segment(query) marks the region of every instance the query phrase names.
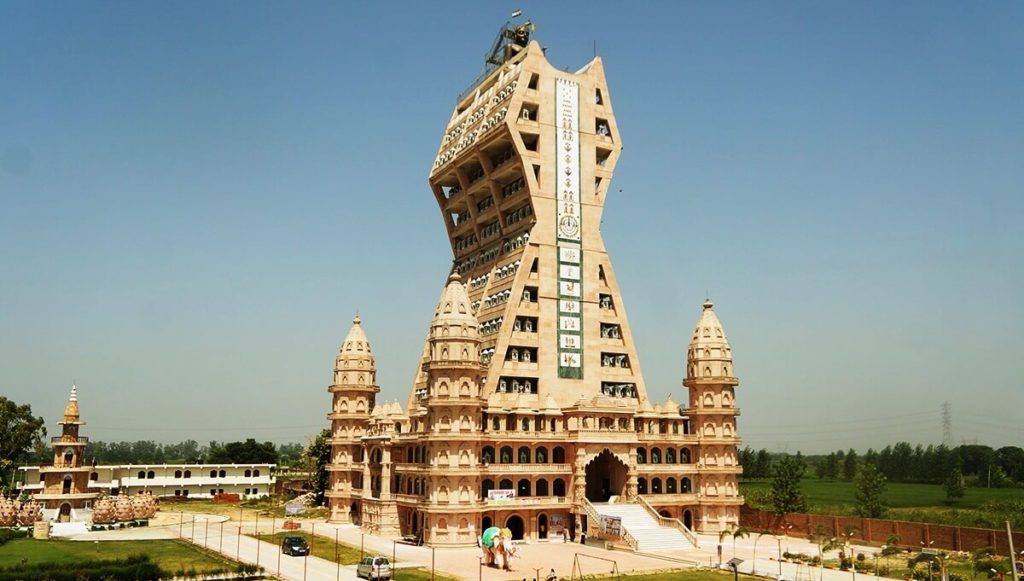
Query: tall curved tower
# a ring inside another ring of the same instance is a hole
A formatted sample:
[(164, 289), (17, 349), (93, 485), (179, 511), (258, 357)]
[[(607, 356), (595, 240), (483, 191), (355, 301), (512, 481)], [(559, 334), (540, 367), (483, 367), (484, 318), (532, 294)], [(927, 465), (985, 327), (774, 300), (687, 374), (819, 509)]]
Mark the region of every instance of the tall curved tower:
[(542, 403), (549, 395), (562, 407), (599, 394), (641, 402), (648, 398), (615, 274), (599, 229), (605, 200), (622, 145), (600, 57), (573, 74), (551, 67), (537, 41), (518, 46), (513, 38), (505, 47), (505, 60), (459, 100), (447, 126), (429, 178), (454, 252), (454, 269), (468, 282), (469, 294), (480, 324), (487, 394), (498, 393)]

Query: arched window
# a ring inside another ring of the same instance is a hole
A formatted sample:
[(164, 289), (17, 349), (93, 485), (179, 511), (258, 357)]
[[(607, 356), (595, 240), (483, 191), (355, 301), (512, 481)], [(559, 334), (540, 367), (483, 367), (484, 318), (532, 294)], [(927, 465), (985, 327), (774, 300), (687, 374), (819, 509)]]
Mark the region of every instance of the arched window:
[(183, 474), (181, 470), (176, 470), (174, 474), (174, 477), (177, 478), (182, 478), (182, 476)]
[(137, 475), (138, 479), (145, 479), (146, 475), (145, 471), (139, 471)]
[(212, 470), (211, 469), (209, 478), (216, 478), (217, 476), (217, 472), (216, 470)]
[(558, 478), (553, 483), (553, 495), (559, 497), (565, 497), (565, 480)]
[(647, 460), (646, 459), (646, 448), (638, 447), (636, 451), (637, 459), (637, 464), (645, 464)]
[(70, 474), (66, 474), (63, 478), (62, 485), (62, 494), (68, 494), (71, 492), (73, 479)]
[(515, 431), (516, 428), (515, 417), (510, 415), (506, 417), (506, 431)]
[(650, 460), (652, 464), (661, 464), (661, 450), (657, 447), (653, 447), (651, 453)]
[(535, 492), (536, 496), (549, 496), (549, 487), (547, 479), (541, 479), (536, 482), (536, 490)]
[(504, 464), (508, 464), (512, 463), (513, 451), (512, 447), (508, 446), (503, 446), (500, 451), (500, 463)]
[(666, 493), (673, 494), (677, 492), (676, 479), (671, 477), (666, 479)]
[(647, 494), (647, 482), (646, 478), (638, 478), (637, 485), (637, 494)]
[(519, 479), (517, 487), (517, 497), (527, 497), (532, 496), (531, 491), (531, 482), (527, 479)]
[(685, 477), (681, 479), (680, 484), (681, 493), (692, 493), (692, 485), (690, 479)]
[(565, 463), (565, 450), (561, 447), (555, 447), (552, 452), (552, 462), (557, 464), (561, 464)]
[(253, 472), (253, 477), (259, 477), (260, 475), (260, 470), (258, 469), (254, 469)]
[(687, 448), (682, 448), (680, 451), (680, 463), (684, 464), (688, 464), (692, 463), (690, 450)]
[(488, 496), (489, 491), (494, 490), (494, 481), (490, 479), (485, 479), (482, 483), (482, 491), (481, 498), (485, 500)]
[(508, 490), (513, 488), (513, 484), (511, 480), (509, 479), (502, 479), (499, 484), (499, 488), (503, 490)]
[(183, 476), (186, 480), (187, 479), (191, 478), (191, 471), (189, 470), (185, 470)]
[(482, 449), (481, 458), (482, 462), (486, 464), (493, 463), (495, 454), (495, 449), (491, 446), (486, 446)]
[(674, 448), (667, 448), (665, 452), (665, 464), (672, 464), (676, 463), (676, 452)]
[(652, 494), (662, 494), (662, 483), (660, 478), (654, 477), (651, 482), (651, 490)]
[(531, 459), (530, 451), (528, 447), (523, 446), (518, 449), (518, 463), (523, 464), (529, 464)]
[(73, 450), (70, 447), (65, 449), (64, 456), (64, 464), (72, 464), (74, 456)]
[(492, 420), (492, 430), (495, 431), (500, 431), (501, 425), (500, 418), (496, 417), (495, 416)]
[(246, 469), (244, 472), (244, 477), (249, 478), (252, 476), (252, 472), (251, 469)]
[(98, 473), (96, 472), (92, 472), (90, 475), (90, 481), (98, 481)]
[(542, 446), (536, 449), (535, 454), (535, 462), (539, 464), (543, 464), (547, 463), (547, 449)]
[(226, 477), (226, 471), (222, 469), (218, 472), (219, 477), (223, 478)]

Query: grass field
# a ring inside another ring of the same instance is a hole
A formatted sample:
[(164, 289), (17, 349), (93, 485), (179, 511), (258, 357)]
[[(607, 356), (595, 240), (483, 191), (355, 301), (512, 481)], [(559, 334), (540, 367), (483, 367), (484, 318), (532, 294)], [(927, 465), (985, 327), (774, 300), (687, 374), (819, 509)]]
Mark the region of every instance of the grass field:
[[(359, 548), (341, 543), (337, 543), (337, 554), (339, 559), (335, 558), (335, 542), (318, 535), (314, 537), (307, 533), (301, 532), (288, 531), (274, 534), (272, 538), (270, 535), (261, 535), (260, 539), (267, 542), (271, 542), (278, 546), (283, 538), (287, 536), (301, 536), (311, 545), (312, 555), (335, 563), (340, 559), (341, 565), (354, 565), (359, 563), (361, 554)], [(429, 570), (421, 568), (399, 568), (394, 571), (394, 581), (426, 581), (431, 579), (431, 574)], [(454, 578), (439, 574), (435, 574), (434, 581), (455, 581)], [(367, 551), (362, 556), (376, 556), (381, 554), (373, 551)], [(391, 555), (381, 555), (386, 557), (391, 561)], [(301, 558), (285, 556), (281, 558)]]
[[(988, 528), (1001, 526), (1001, 522), (1007, 518), (1013, 519), (1012, 515), (995, 515), (977, 509), (990, 501), (1024, 501), (1024, 489), (1014, 488), (967, 488), (964, 497), (952, 504), (946, 504), (944, 487), (936, 484), (899, 483), (889, 482), (883, 499), (890, 508), (888, 518)], [(801, 488), (808, 500), (811, 514), (854, 515), (854, 486), (852, 482), (819, 480), (814, 478), (803, 478)], [(771, 487), (770, 480), (742, 480), (740, 484), (741, 493), (753, 500), (768, 493)]]
[(7, 567), (48, 562), (72, 565), (87, 560), (110, 560), (123, 558), (135, 554), (145, 554), (163, 569), (172, 572), (194, 570), (198, 572), (234, 569), (235, 563), (186, 543), (175, 540), (111, 541), (93, 543), (76, 541), (17, 539), (0, 546), (0, 567)]
[[(167, 499), (160, 499), (160, 511), (169, 513), (188, 512), (220, 515), (236, 521), (241, 517), (245, 520), (254, 520), (258, 513), (260, 520), (275, 517), (280, 520), (285, 518), (284, 502), (273, 499), (263, 499), (238, 503), (217, 503), (207, 499), (191, 499), (187, 500)], [(327, 512), (326, 508), (308, 508), (304, 514), (298, 516), (298, 518), (327, 518)]]
[[(284, 537), (291, 536), (299, 536), (305, 538), (312, 548), (312, 555), (335, 563), (340, 559), (341, 565), (354, 565), (360, 561), (360, 549), (343, 543), (337, 544), (337, 552), (338, 558), (336, 558), (336, 546), (333, 540), (299, 531), (276, 532), (273, 536), (265, 534), (260, 536), (261, 540), (272, 543), (279, 546)], [(375, 556), (380, 553), (366, 551), (363, 556)], [(247, 536), (255, 538), (252, 534)], [(383, 555), (390, 558), (390, 555)]]

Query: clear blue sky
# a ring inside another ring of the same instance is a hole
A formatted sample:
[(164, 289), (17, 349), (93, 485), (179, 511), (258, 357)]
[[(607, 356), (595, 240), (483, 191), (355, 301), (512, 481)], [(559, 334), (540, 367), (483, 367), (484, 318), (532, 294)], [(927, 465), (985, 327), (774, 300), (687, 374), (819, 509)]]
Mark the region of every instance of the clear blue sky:
[(54, 427), (73, 379), (78, 381), (88, 434), (96, 439), (221, 440), (251, 437), (298, 442), (325, 425), (334, 354), (357, 310), (375, 348), (384, 398), (405, 401), (429, 320), (452, 257), (426, 177), (455, 98), (477, 75), (498, 27), (516, 6), (538, 24), (537, 36), (554, 64), (575, 70), (591, 59), (596, 38), (625, 147), (607, 203), (603, 233), (616, 268), (652, 398), (680, 398), (686, 342), (709, 290), (738, 358), (740, 431), (750, 446), (805, 452), (941, 440), (940, 403), (952, 402), (955, 438), (999, 445), (1024, 442), (1024, 227), (1024, 4), (1017, 2), (584, 2), (462, 3), (74, 2), (0, 2), (0, 394), (30, 405)]

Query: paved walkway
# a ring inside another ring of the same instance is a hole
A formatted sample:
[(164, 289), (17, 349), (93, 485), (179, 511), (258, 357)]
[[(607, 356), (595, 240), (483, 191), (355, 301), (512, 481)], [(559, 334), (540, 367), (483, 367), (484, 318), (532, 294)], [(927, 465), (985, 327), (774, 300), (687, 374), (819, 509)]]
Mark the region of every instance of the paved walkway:
[[(397, 567), (435, 567), (439, 573), (466, 580), (503, 581), (542, 578), (553, 568), (560, 579), (569, 579), (574, 572), (588, 575), (618, 572), (623, 573), (661, 571), (695, 566), (718, 567), (718, 535), (699, 535), (700, 547), (650, 554), (640, 554), (572, 543), (552, 542), (521, 544), (511, 572), (481, 566), (482, 551), (478, 548), (440, 549), (408, 545), (389, 538), (366, 535), (355, 525), (336, 525), (313, 521), (299, 521), (303, 531), (317, 536), (319, 542), (339, 542), (397, 559)], [(283, 519), (238, 522), (219, 515), (174, 513), (156, 521), (155, 526), (96, 532), (75, 536), (75, 540), (110, 540), (180, 538), (237, 560), (262, 565), (267, 573), (289, 581), (323, 580), (356, 581), (354, 565), (344, 566), (316, 557), (293, 557), (281, 554), (279, 545), (247, 536), (258, 531), (262, 534), (283, 531)], [(735, 547), (731, 538), (723, 542), (721, 560), (725, 562), (734, 557), (741, 559), (740, 572), (793, 581), (867, 581), (868, 575), (779, 562), (778, 555), (786, 551), (816, 555), (818, 546), (803, 539), (754, 534), (750, 537), (736, 540)], [(870, 562), (878, 548), (854, 546), (854, 554), (864, 552)]]

